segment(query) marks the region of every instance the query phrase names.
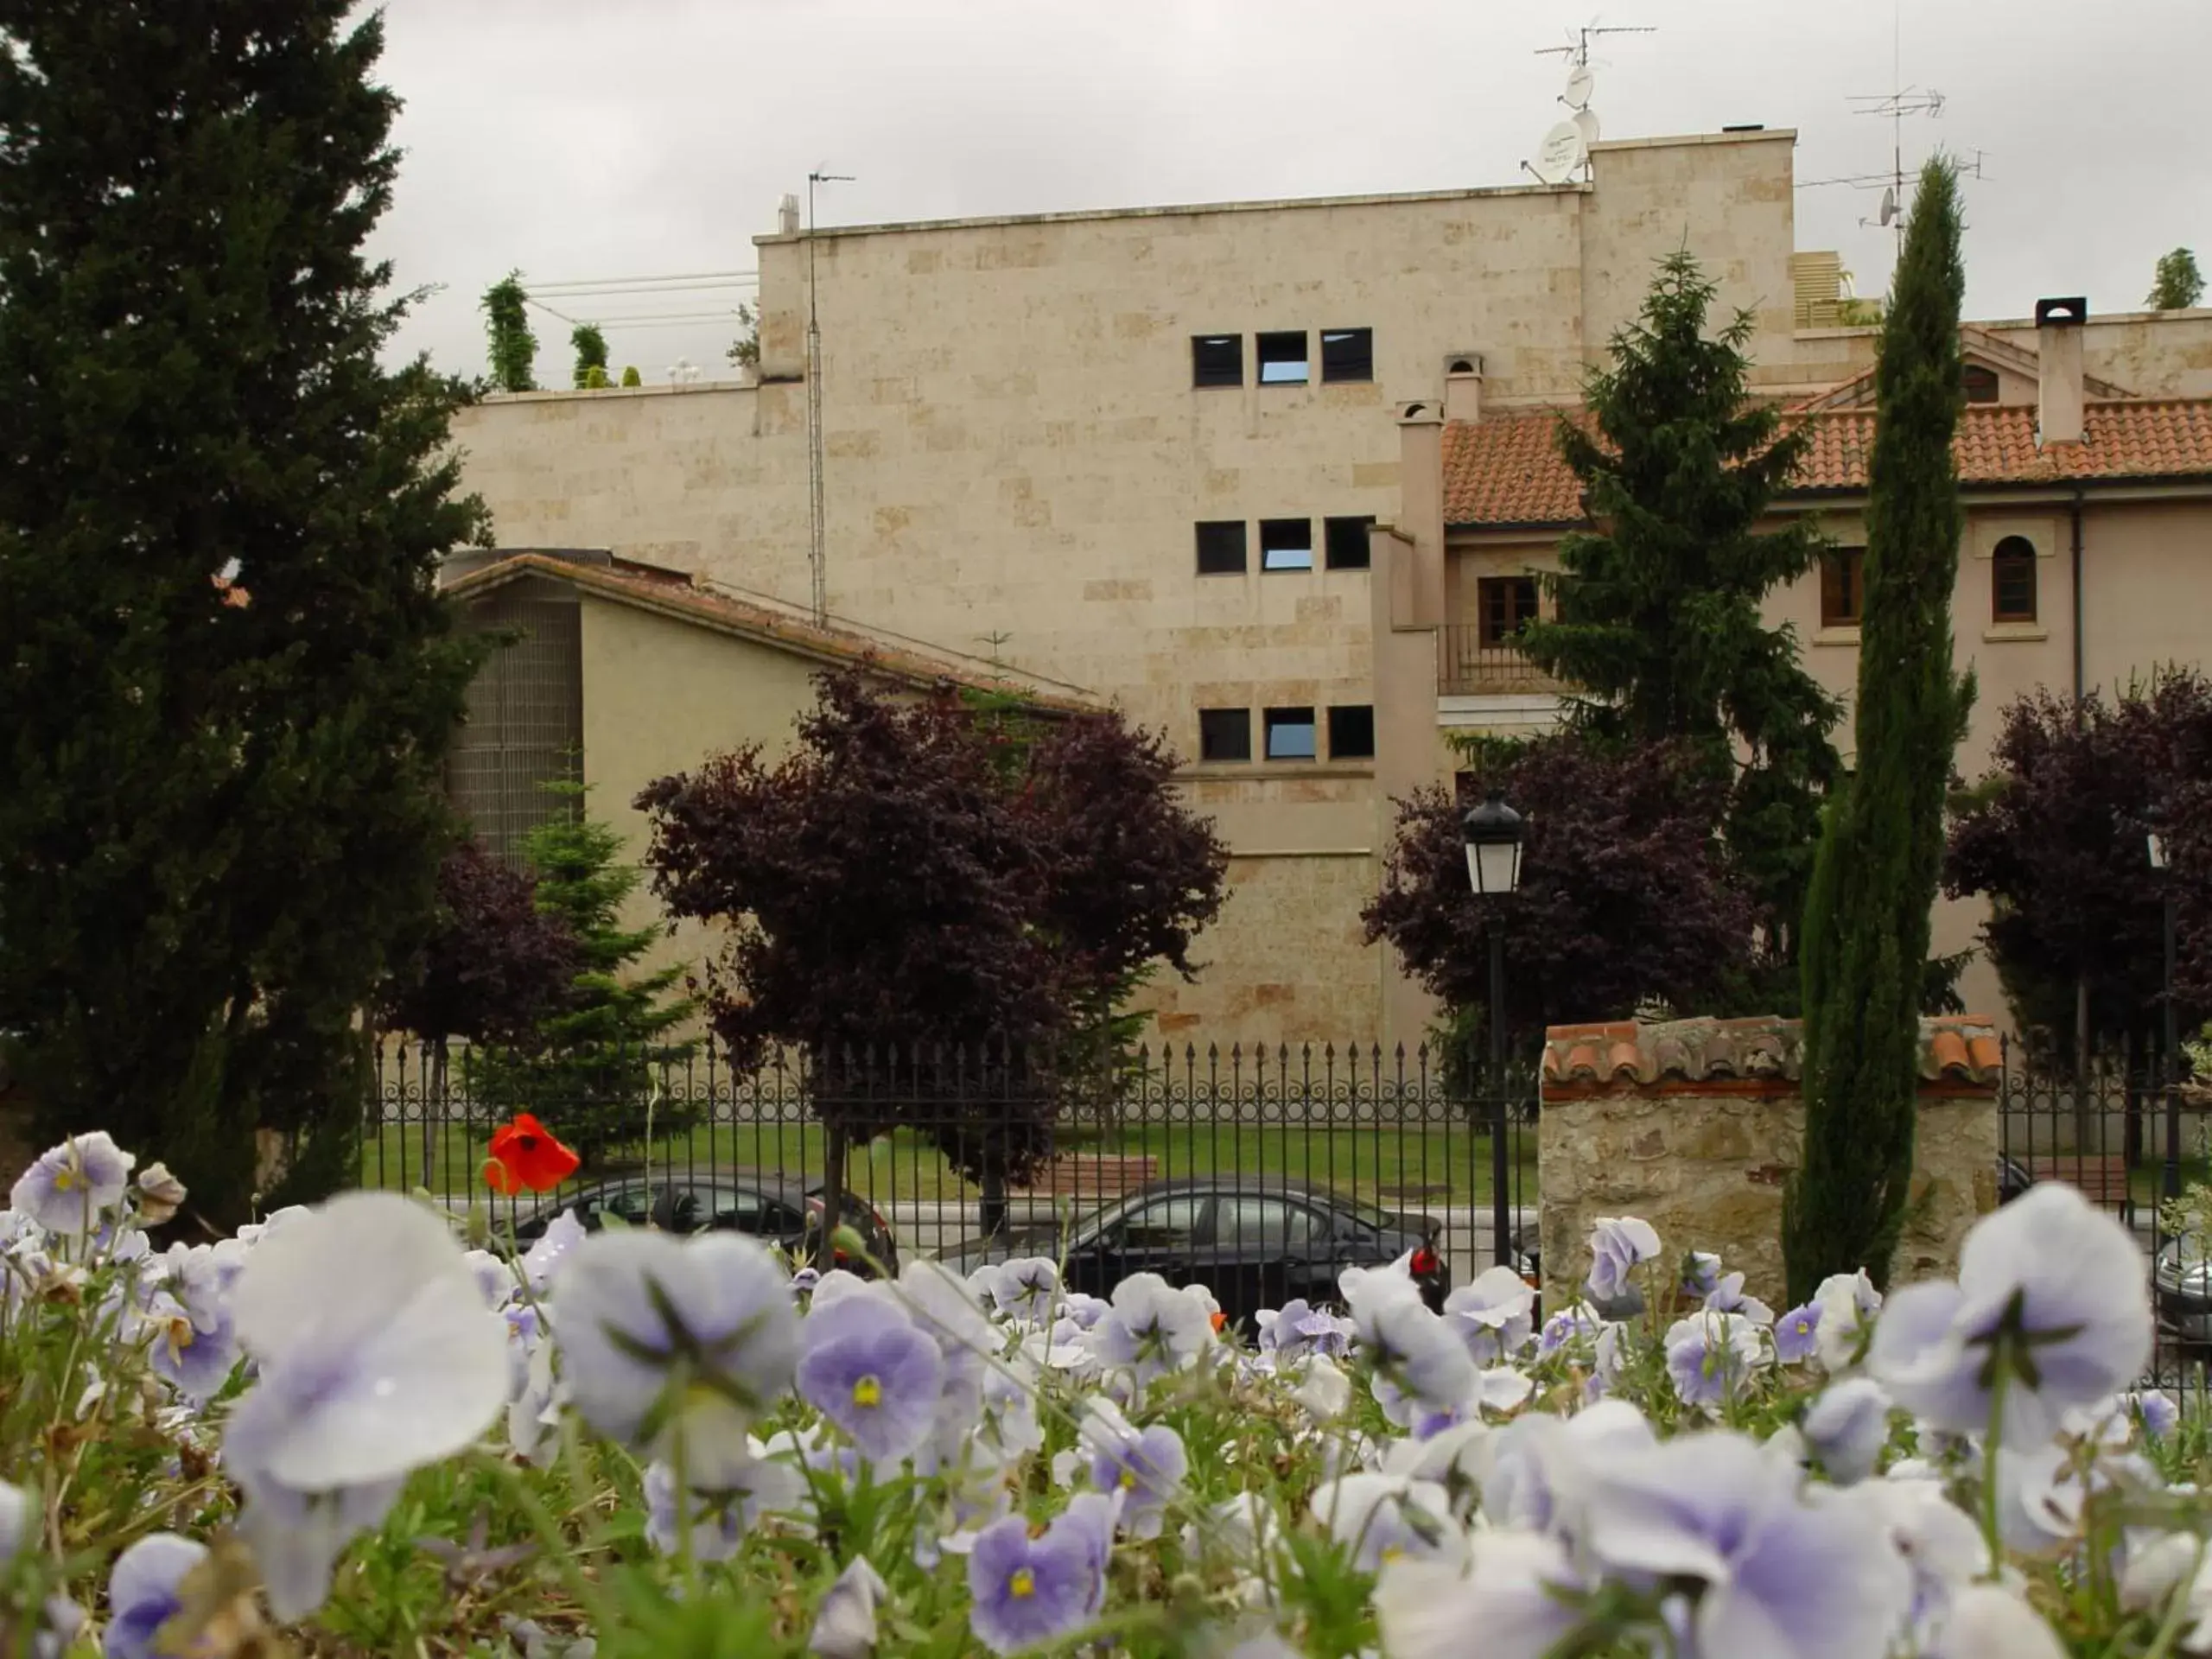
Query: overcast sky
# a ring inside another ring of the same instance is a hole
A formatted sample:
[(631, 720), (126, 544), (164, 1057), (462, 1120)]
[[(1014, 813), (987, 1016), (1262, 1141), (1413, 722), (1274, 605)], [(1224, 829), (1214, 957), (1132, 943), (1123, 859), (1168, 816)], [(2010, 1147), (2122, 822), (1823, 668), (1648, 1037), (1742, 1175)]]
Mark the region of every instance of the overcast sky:
[[(511, 266), (541, 283), (750, 269), (753, 234), (772, 229), (777, 200), (814, 169), (858, 175), (821, 196), (823, 224), (1516, 183), (1560, 108), (1563, 60), (1534, 55), (1594, 16), (1583, 0), (388, 0), (385, 76), (407, 103), (397, 130), (406, 160), (378, 245), (404, 286), (437, 284), (397, 342), (457, 372), (484, 369), (479, 295)], [(1942, 118), (1904, 123), (1907, 171), (1936, 143), (1983, 160), (1984, 177), (1966, 182), (1969, 315), (2020, 316), (2042, 296), (2085, 293), (2096, 311), (2137, 308), (2159, 252), (2187, 243), (2212, 262), (2212, 152), (2198, 103), (2212, 49), (2212, 0), (1901, 0), (1902, 82), (1944, 94)], [(1606, 137), (1653, 137), (1750, 122), (1797, 129), (1797, 247), (1838, 249), (1866, 295), (1884, 289), (1894, 245), (1870, 226), (1880, 193), (1808, 181), (1888, 170), (1891, 129), (1849, 102), (1895, 86), (1892, 7), (1882, 0), (1611, 0), (1601, 21), (1657, 28), (1594, 42), (1595, 109)], [(613, 358), (658, 382), (680, 357), (716, 374), (731, 327), (610, 327)], [(563, 326), (539, 315), (541, 381), (564, 385), (569, 355)], [(606, 304), (602, 316), (734, 305), (732, 292)]]

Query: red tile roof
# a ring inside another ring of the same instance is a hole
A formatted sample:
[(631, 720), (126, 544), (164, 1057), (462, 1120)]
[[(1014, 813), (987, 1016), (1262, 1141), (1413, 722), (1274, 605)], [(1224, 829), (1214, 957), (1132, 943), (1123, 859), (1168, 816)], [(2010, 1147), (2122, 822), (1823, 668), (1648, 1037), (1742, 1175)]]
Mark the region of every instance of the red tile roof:
[[(1664, 1022), (1627, 1021), (1549, 1027), (1541, 1066), (1547, 1094), (1717, 1081), (1791, 1083), (1801, 1076), (1802, 1032), (1799, 1020), (1763, 1016), (1728, 1020), (1707, 1018)], [(2004, 1060), (1993, 1023), (1984, 1015), (1922, 1020), (1919, 1075), (1924, 1087), (1992, 1086), (1999, 1079)]]
[[(2212, 399), (2133, 399), (2087, 405), (2083, 442), (2037, 448), (2035, 408), (2023, 405), (1974, 405), (1963, 410), (1955, 446), (1961, 481), (1968, 486), (2067, 482), (2212, 479)], [(1446, 426), (1443, 446), (1445, 518), (1453, 527), (1567, 525), (1582, 520), (1579, 486), (1559, 456), (1554, 435), (1560, 410), (1543, 410), (1502, 415), (1477, 423)], [(1796, 414), (1789, 418), (1812, 429), (1812, 442), (1791, 493), (1839, 493), (1865, 489), (1875, 418), (1872, 410), (1850, 409)]]
[(468, 571), (444, 584), (448, 596), (465, 601), (529, 574), (566, 582), (601, 597), (678, 618), (832, 664), (856, 664), (915, 685), (948, 684), (1011, 693), (1034, 709), (1069, 714), (1098, 713), (1103, 706), (1077, 688), (892, 638), (871, 635), (849, 627), (815, 626), (810, 620), (709, 588), (685, 573), (618, 560), (610, 565), (579, 563), (537, 552), (520, 552)]

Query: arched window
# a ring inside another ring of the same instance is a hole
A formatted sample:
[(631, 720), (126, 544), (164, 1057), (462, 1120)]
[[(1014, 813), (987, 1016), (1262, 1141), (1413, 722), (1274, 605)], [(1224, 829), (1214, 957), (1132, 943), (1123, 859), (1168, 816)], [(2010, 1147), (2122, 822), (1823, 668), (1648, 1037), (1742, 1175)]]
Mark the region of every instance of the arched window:
[(1969, 363), (1964, 366), (1961, 376), (1965, 401), (1969, 404), (1995, 404), (1999, 399), (1999, 378), (1994, 371), (1982, 365)]
[(2024, 537), (2014, 536), (2000, 539), (1994, 550), (1993, 563), (1993, 617), (1997, 623), (2034, 623), (2037, 615), (2037, 552), (2032, 543)]

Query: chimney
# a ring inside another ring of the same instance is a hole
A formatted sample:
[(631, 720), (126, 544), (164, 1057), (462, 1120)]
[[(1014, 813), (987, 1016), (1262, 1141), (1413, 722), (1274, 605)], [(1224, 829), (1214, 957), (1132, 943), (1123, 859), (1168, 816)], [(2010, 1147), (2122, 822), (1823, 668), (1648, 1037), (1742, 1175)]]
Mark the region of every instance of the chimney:
[(2084, 382), (2082, 327), (2087, 318), (2087, 299), (2079, 296), (2039, 299), (2035, 310), (2039, 358), (2037, 446), (2082, 442), (2084, 435)]
[(788, 193), (782, 195), (778, 210), (779, 234), (788, 237), (798, 234), (801, 227), (798, 201), (796, 194)]
[(1398, 411), (1401, 441), (1400, 512), (1395, 526), (1405, 540), (1395, 550), (1389, 573), (1392, 626), (1402, 628), (1433, 628), (1444, 621), (1443, 406), (1432, 399), (1402, 404)]
[(1447, 360), (1442, 413), (1446, 423), (1474, 423), (1479, 419), (1484, 359), (1477, 353), (1458, 353)]

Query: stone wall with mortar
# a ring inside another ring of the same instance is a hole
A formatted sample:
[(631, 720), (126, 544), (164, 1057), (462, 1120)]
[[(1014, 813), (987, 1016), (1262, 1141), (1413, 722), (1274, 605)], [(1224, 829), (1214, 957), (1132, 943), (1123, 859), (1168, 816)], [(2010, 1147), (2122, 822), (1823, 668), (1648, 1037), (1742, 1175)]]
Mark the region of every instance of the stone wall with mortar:
[[(1556, 1027), (1548, 1034), (1539, 1141), (1541, 1243), (1547, 1307), (1563, 1307), (1576, 1297), (1589, 1265), (1586, 1238), (1599, 1216), (1640, 1217), (1658, 1230), (1671, 1264), (1691, 1249), (1717, 1252), (1728, 1270), (1745, 1273), (1747, 1290), (1780, 1309), (1785, 1294), (1780, 1232), (1782, 1186), (1800, 1162), (1805, 1115), (1797, 1079), (1798, 1022), (1767, 1020)], [(1965, 1231), (1996, 1205), (1999, 1147), (1994, 1028), (1985, 1018), (1925, 1021), (1912, 1207), (1891, 1274), (1897, 1283), (1955, 1273)]]

